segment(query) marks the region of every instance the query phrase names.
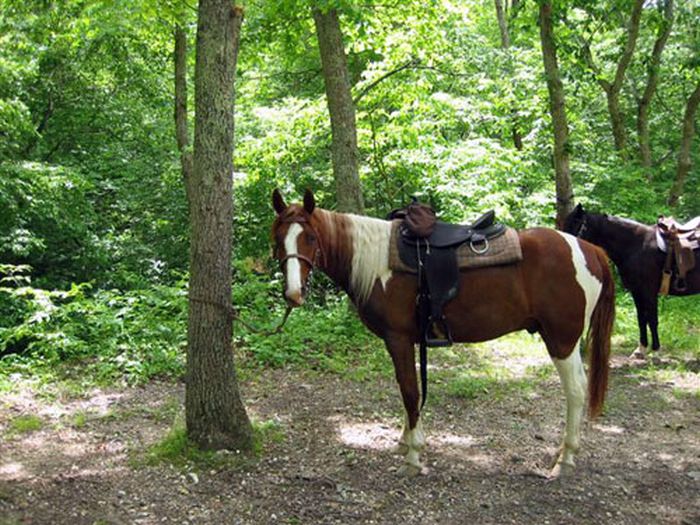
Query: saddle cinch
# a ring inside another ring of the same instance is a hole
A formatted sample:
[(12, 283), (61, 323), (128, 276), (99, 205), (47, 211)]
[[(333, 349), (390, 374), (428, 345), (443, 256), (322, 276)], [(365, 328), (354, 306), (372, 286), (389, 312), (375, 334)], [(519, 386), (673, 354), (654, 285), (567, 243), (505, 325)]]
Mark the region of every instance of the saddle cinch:
[(659, 293), (666, 296), (670, 290), (672, 277), (675, 273), (674, 288), (680, 292), (685, 291), (687, 286), (686, 279), (686, 274), (696, 266), (695, 252), (700, 250), (700, 217), (696, 217), (684, 224), (679, 223), (673, 218), (660, 216), (657, 222), (657, 242), (661, 250), (667, 254), (664, 265), (661, 285)]
[(422, 343), (432, 347), (452, 345), (451, 332), (443, 313), (444, 305), (456, 296), (459, 290), (459, 268), (456, 250), (466, 243), (475, 254), (485, 253), (489, 248), (489, 241), (504, 234), (506, 230), (506, 226), (495, 222), (495, 211), (485, 213), (470, 225), (444, 223), (437, 220), (433, 209), (414, 200), (410, 205), (403, 209), (395, 210), (389, 214), (389, 219), (400, 219), (398, 249), (398, 253), (402, 263), (416, 271), (418, 278), (418, 297), (417, 314)]

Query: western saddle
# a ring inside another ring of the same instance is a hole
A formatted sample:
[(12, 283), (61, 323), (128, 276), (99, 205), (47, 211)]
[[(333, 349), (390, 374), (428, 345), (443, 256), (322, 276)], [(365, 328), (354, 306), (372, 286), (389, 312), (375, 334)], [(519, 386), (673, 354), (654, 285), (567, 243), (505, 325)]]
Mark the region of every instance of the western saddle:
[(489, 248), (489, 240), (502, 235), (506, 229), (504, 224), (495, 223), (495, 214), (493, 210), (485, 213), (471, 224), (454, 224), (438, 221), (432, 209), (415, 200), (405, 208), (392, 211), (388, 219), (400, 219), (398, 250), (401, 261), (409, 267), (416, 270), (418, 277), (418, 294), (417, 313), (422, 342), (430, 347), (447, 346), (452, 344), (452, 337), (443, 312), (444, 305), (457, 295), (459, 287), (459, 268), (457, 258), (457, 249), (466, 243), (475, 254), (485, 254)]
[(673, 218), (660, 216), (657, 222), (657, 232), (665, 243), (665, 248), (659, 243), (660, 250), (667, 252), (663, 270), (662, 281), (659, 293), (666, 295), (670, 292), (671, 280), (675, 269), (675, 278), (673, 282), (675, 290), (682, 292), (687, 289), (686, 276), (695, 266), (695, 251), (700, 249), (700, 215), (683, 224), (679, 223)]

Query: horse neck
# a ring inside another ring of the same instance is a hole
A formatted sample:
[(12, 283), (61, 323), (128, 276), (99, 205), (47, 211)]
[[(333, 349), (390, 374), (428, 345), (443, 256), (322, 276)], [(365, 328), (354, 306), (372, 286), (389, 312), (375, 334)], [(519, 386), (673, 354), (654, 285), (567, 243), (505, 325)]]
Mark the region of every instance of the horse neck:
[(391, 235), (392, 223), (384, 220), (351, 214), (343, 214), (319, 210), (312, 215), (315, 226), (319, 234), (325, 255), (322, 270), (348, 293), (355, 303), (360, 305), (367, 301), (377, 281), (385, 286), (392, 273), (389, 267), (389, 247)]
[(319, 237), (318, 241), (323, 253), (319, 266), (320, 270), (346, 291), (349, 291), (352, 262), (352, 239), (348, 219), (346, 215), (317, 208), (312, 215), (312, 224), (316, 230)]
[(630, 253), (643, 244), (647, 228), (644, 225), (632, 222), (624, 222), (620, 220), (610, 219), (603, 215), (595, 216), (591, 224), (591, 242), (604, 248), (615, 264), (619, 265), (628, 257)]

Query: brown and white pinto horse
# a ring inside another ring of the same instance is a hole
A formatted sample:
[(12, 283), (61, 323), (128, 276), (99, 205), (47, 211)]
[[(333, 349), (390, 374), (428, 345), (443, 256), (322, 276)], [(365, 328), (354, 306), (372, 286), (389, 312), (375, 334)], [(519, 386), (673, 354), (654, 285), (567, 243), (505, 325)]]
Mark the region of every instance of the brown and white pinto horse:
[[(539, 332), (558, 371), (566, 398), (566, 425), (562, 445), (552, 472), (552, 477), (572, 469), (580, 438), (580, 428), (587, 386), (589, 415), (594, 418), (601, 412), (607, 386), (610, 338), (614, 314), (614, 284), (608, 265), (607, 257), (602, 249), (564, 233), (549, 229), (535, 228), (519, 232), (524, 260), (516, 264), (461, 271), (459, 295), (445, 306), (445, 314), (456, 342), (478, 342), (492, 339), (517, 330)], [(271, 199), (277, 215), (272, 227), (276, 255), (286, 276), (285, 296), (290, 305), (299, 306), (303, 303), (307, 279), (314, 267), (321, 270), (346, 291), (353, 301), (364, 324), (384, 341), (393, 361), (407, 417), (398, 450), (406, 456), (400, 472), (411, 475), (421, 472), (420, 452), (426, 442), (419, 415), (419, 392), (416, 373), (414, 346), (419, 337), (415, 311), (417, 284), (415, 275), (393, 272), (389, 267), (389, 249), (391, 222), (357, 215), (336, 213), (316, 208), (313, 194), (307, 189), (302, 205), (285, 203), (279, 191), (275, 190)], [(589, 378), (585, 374), (577, 344), (587, 334), (590, 357)]]

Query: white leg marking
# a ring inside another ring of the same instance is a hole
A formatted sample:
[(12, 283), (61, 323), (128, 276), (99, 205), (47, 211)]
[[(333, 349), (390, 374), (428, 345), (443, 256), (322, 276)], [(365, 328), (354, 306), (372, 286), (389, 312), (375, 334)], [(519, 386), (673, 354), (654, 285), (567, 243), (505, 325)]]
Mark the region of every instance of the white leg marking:
[(404, 463), (400, 470), (400, 473), (413, 476), (420, 473), (423, 469), (423, 465), (420, 461), (420, 452), (424, 447), (426, 441), (421, 419), (419, 418), (414, 429), (409, 430), (407, 422), (404, 428), (403, 433), (399, 445), (400, 450), (404, 446), (406, 451), (404, 459)]
[(576, 274), (576, 279), (584, 293), (585, 299), (585, 308), (583, 334), (584, 338), (587, 333), (588, 328), (593, 311), (596, 305), (602, 289), (602, 283), (598, 278), (594, 276), (586, 265), (586, 260), (577, 238), (563, 232), (559, 232), (572, 249), (572, 260)]
[(580, 431), (587, 388), (587, 379), (577, 345), (571, 355), (565, 359), (552, 359), (558, 371), (566, 399), (566, 423), (562, 450), (557, 462), (572, 467), (574, 463), (574, 454), (578, 451), (580, 444)]
[[(293, 257), (286, 260), (286, 294), (288, 297), (296, 294), (301, 295), (301, 272), (299, 259)], [(302, 226), (294, 222), (288, 230), (287, 234), (284, 241), (284, 245), (286, 254), (294, 254), (298, 253), (298, 245), (297, 243), (299, 235), (303, 232)]]

